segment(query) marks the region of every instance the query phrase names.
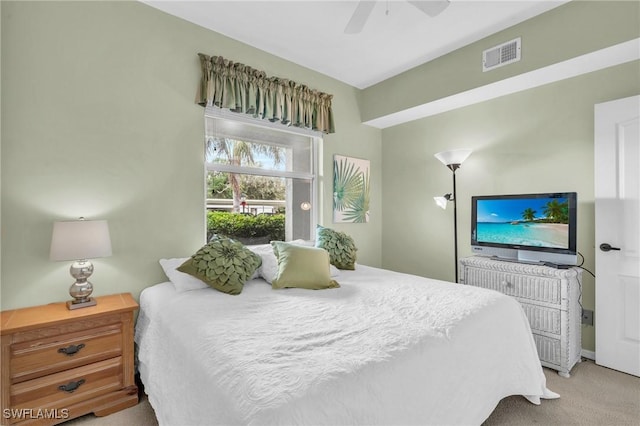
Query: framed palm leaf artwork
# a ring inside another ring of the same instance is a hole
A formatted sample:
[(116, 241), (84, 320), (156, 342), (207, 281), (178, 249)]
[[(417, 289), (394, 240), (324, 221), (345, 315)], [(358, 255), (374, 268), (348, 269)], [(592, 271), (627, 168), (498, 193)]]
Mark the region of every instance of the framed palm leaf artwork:
[(366, 160), (338, 155), (334, 155), (333, 200), (333, 219), (334, 223), (342, 223), (346, 222), (355, 223), (365, 223), (369, 222), (370, 186), (370, 161)]

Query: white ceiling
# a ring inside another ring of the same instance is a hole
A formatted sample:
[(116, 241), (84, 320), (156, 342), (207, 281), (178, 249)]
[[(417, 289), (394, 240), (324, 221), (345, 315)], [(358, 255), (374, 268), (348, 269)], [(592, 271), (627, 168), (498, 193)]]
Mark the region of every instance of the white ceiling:
[[(391, 77), (563, 4), (569, 0), (507, 1), (453, 0), (445, 11), (433, 19), (403, 0), (378, 0), (362, 32), (354, 35), (345, 34), (344, 29), (357, 5), (357, 1), (314, 1), (310, 0), (282, 1), (211, 0), (188, 1), (142, 0), (146, 4), (156, 8), (326, 75), (358, 88), (362, 89)], [(246, 64), (256, 67), (260, 64)]]

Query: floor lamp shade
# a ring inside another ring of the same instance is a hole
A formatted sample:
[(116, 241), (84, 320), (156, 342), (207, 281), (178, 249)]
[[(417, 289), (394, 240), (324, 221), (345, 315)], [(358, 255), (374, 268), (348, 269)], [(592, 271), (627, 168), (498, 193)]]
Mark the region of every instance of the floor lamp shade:
[(87, 280), (93, 273), (93, 265), (88, 259), (112, 256), (111, 242), (107, 220), (96, 220), (92, 221), (82, 220), (76, 221), (66, 221), (54, 223), (50, 252), (50, 259), (54, 261), (73, 261), (69, 273), (77, 280), (70, 286), (69, 293), (74, 299), (67, 303), (68, 309), (74, 309), (96, 305), (95, 299), (90, 297), (94, 286)]
[(444, 151), (434, 154), (435, 157), (445, 165), (448, 166), (455, 164), (459, 165), (463, 163), (469, 156), (473, 151), (469, 149), (458, 149), (454, 150)]
[(433, 197), (435, 202), (440, 208), (445, 209), (446, 209), (448, 201), (453, 201), (453, 194), (449, 193), (443, 196), (435, 197)]

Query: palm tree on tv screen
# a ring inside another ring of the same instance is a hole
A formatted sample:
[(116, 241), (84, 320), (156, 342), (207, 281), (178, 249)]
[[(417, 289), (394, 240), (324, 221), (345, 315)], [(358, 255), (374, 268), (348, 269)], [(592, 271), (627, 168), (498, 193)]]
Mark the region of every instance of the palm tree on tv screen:
[(535, 218), (536, 211), (530, 208), (527, 208), (522, 212), (522, 216), (523, 220), (528, 221), (533, 221)]
[(560, 223), (568, 223), (568, 203), (569, 202), (565, 201), (561, 203), (556, 200), (552, 200), (545, 205), (544, 213), (547, 218), (551, 219), (555, 222)]

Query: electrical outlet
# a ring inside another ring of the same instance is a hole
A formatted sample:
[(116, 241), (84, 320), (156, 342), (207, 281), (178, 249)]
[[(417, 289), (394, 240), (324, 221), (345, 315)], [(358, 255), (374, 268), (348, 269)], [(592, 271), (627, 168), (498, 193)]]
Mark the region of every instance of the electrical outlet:
[(582, 324), (594, 326), (594, 312), (591, 310), (583, 309), (582, 312)]

